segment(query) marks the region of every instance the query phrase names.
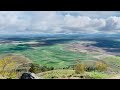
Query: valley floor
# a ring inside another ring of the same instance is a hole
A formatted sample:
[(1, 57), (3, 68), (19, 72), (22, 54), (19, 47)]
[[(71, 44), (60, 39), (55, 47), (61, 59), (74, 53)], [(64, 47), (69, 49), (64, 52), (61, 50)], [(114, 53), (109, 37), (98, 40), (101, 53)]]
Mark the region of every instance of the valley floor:
[[(114, 42), (115, 44), (116, 45), (111, 44), (110, 40), (105, 40), (89, 41), (81, 41), (77, 40), (77, 41), (70, 39), (66, 39), (48, 38), (39, 40), (39, 38), (34, 40), (30, 39), (27, 40), (21, 39), (17, 41), (7, 40), (6, 41), (2, 40), (0, 43), (0, 59), (7, 56), (11, 56), (13, 57), (12, 61), (16, 63), (17, 69), (20, 70), (27, 69), (27, 70), (31, 68), (30, 63), (35, 63), (40, 65), (41, 66), (45, 66), (54, 68), (54, 70), (42, 72), (38, 74), (36, 74), (42, 78), (49, 79), (53, 78), (62, 79), (80, 79), (81, 77), (85, 78), (100, 79), (111, 78), (120, 79), (119, 75), (120, 71), (120, 60), (119, 51), (117, 52), (117, 56), (115, 53), (113, 49), (118, 49), (114, 47), (116, 46), (119, 47), (119, 41), (118, 43)], [(91, 69), (94, 69), (95, 64), (100, 62), (106, 64), (107, 68), (107, 69), (106, 73), (100, 72), (93, 72), (95, 71), (88, 72), (83, 76), (79, 75), (81, 74), (76, 74), (74, 70), (73, 71), (73, 66), (80, 63), (84, 63), (85, 66)], [(107, 43), (111, 45), (107, 48)], [(110, 46), (113, 47), (115, 48), (110, 48)], [(117, 74), (112, 74), (112, 73), (116, 73)], [(113, 51), (109, 51), (111, 50), (113, 50)], [(71, 69), (72, 67), (72, 71)]]

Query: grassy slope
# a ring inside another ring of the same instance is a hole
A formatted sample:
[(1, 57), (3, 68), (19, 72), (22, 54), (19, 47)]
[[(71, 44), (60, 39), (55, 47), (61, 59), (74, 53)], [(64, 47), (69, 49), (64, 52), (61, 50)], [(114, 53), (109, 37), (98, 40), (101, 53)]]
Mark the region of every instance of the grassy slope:
[(49, 71), (37, 74), (38, 76), (46, 79), (51, 79), (52, 77), (59, 78), (64, 78), (70, 75), (76, 74), (75, 73), (75, 71), (73, 70), (51, 70), (53, 71)]
[[(92, 60), (92, 56), (90, 55), (88, 55), (81, 53), (69, 51), (64, 50), (63, 46), (62, 45), (58, 45), (46, 46), (37, 47), (34, 49), (28, 49), (26, 46), (22, 45), (24, 46), (20, 46), (18, 47), (19, 46), (8, 44), (4, 45), (0, 45), (0, 54), (13, 53), (18, 53), (23, 55), (29, 58), (35, 62), (42, 65), (52, 66), (58, 68), (60, 68), (75, 64), (77, 62), (75, 61), (79, 59), (82, 60)], [(17, 48), (16, 50), (16, 46)]]
[[(24, 55), (26, 57), (27, 57), (35, 62), (40, 64), (43, 65), (52, 66), (58, 68), (60, 68), (75, 64), (77, 59), (79, 59), (85, 61), (89, 63), (88, 61), (89, 59), (91, 63), (91, 60), (94, 61), (94, 58), (93, 60), (92, 55), (87, 55), (83, 53), (81, 53), (69, 51), (64, 50), (63, 45), (59, 45), (47, 46), (37, 47), (34, 49), (26, 49), (27, 47), (25, 46), (19, 47), (24, 49), (22, 51), (15, 45), (7, 44), (5, 45), (0, 45), (0, 56), (3, 56), (8, 53), (16, 53)], [(62, 78), (67, 77), (65, 76), (75, 75), (75, 74), (74, 70), (52, 70), (54, 71), (50, 71), (42, 73), (42, 77), (45, 78), (57, 77)], [(102, 59), (101, 60), (105, 61), (108, 65), (113, 71), (119, 71), (120, 69), (120, 57), (113, 56), (109, 56), (109, 57)], [(87, 74), (90, 74), (88, 75), (97, 79), (108, 78), (112, 75), (106, 74), (108, 73), (94, 72), (87, 72)], [(19, 49), (17, 49), (13, 48), (16, 47)], [(22, 61), (18, 59), (17, 59), (15, 60)], [(41, 78), (41, 73), (40, 76)], [(23, 57), (22, 58), (23, 60)]]
[(108, 66), (110, 67), (112, 71), (119, 71), (120, 73), (120, 57), (116, 56), (111, 56), (107, 57), (103, 59), (102, 60), (107, 63)]
[[(72, 78), (75, 79), (80, 79), (81, 74), (80, 76), (80, 74), (75, 74), (75, 70), (69, 70), (65, 69), (67, 70), (54, 70), (41, 73), (37, 74), (38, 76), (46, 79), (52, 79), (54, 76), (55, 80), (57, 77), (59, 79), (64, 78), (68, 79), (69, 76), (72, 80)], [(109, 78), (113, 76), (112, 74), (108, 74), (101, 72), (87, 72), (83, 75), (87, 75), (94, 79), (102, 79)], [(86, 79), (87, 79), (87, 78), (86, 77)]]

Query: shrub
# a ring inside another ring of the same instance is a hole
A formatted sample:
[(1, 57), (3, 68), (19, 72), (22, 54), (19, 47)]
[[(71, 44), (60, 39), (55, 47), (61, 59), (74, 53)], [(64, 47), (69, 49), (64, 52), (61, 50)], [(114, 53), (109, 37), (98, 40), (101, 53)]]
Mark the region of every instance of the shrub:
[(54, 67), (50, 67), (49, 70), (54, 70)]
[(63, 67), (63, 69), (70, 69), (70, 66), (66, 67)]
[(84, 74), (85, 72), (85, 68), (84, 64), (81, 63), (74, 66), (76, 67), (73, 69), (75, 69), (75, 73), (78, 74)]
[(91, 65), (85, 65), (85, 71), (91, 72), (89, 71), (95, 71), (96, 67), (95, 69), (95, 66)]
[(96, 62), (95, 66), (96, 70), (102, 72), (102, 71), (106, 71), (107, 69), (107, 65), (105, 63), (101, 62)]
[(14, 66), (16, 66), (14, 62), (12, 61), (12, 57), (8, 56), (10, 57), (6, 56), (8, 57), (4, 57), (4, 58), (0, 60), (0, 75), (2, 75), (2, 77), (11, 78), (16, 78), (17, 76), (16, 67)]
[(42, 72), (53, 70), (54, 70), (54, 67), (53, 67), (41, 66), (40, 68)]
[(48, 66), (44, 66), (40, 67), (40, 68), (42, 72), (49, 71), (47, 67)]
[(30, 67), (29, 72), (36, 73), (40, 73), (41, 71), (39, 64), (34, 64), (34, 62), (31, 66), (31, 69)]

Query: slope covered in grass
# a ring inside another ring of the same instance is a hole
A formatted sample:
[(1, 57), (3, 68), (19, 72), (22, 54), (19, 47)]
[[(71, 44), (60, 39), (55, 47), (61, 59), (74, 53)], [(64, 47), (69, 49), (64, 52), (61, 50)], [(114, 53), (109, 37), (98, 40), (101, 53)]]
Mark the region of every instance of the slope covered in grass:
[(70, 65), (74, 65), (76, 62), (76, 60), (93, 60), (92, 56), (90, 55), (85, 54), (83, 53), (75, 52), (64, 50), (63, 46), (61, 45), (53, 45), (55, 46), (51, 46), (37, 47), (36, 49), (23, 51), (24, 52), (18, 52), (24, 55), (29, 58), (35, 62), (43, 65), (52, 66), (59, 68), (65, 67)]
[(40, 73), (36, 75), (45, 79), (81, 79), (81, 75), (82, 77), (83, 75), (84, 79), (102, 79), (109, 78), (113, 76), (112, 74), (108, 74), (103, 72), (93, 72), (95, 71), (91, 72), (86, 72), (84, 75), (78, 74), (75, 73), (75, 70), (69, 70), (65, 69), (67, 70), (54, 70), (41, 73)]
[(37, 76), (47, 79), (58, 78), (63, 78), (74, 75), (75, 73), (75, 71), (73, 70), (64, 70), (60, 69), (62, 70), (54, 70), (41, 73), (37, 74)]
[(82, 53), (78, 52), (74, 52), (70, 51), (64, 49), (64, 45), (62, 44), (58, 44), (45, 46), (29, 47), (29, 46), (25, 44), (26, 45), (22, 44), (24, 45), (18, 45), (6, 44), (4, 45), (0, 45), (0, 54), (14, 53), (20, 54), (28, 58), (34, 62), (42, 65), (52, 66), (56, 68), (61, 68), (66, 67), (72, 65), (74, 65), (76, 62), (76, 60), (92, 60), (95, 58), (91, 58), (93, 57), (89, 54)]
[(108, 56), (110, 57), (103, 58), (102, 61), (103, 61), (107, 64), (111, 71), (113, 71), (120, 72), (120, 57), (118, 56)]

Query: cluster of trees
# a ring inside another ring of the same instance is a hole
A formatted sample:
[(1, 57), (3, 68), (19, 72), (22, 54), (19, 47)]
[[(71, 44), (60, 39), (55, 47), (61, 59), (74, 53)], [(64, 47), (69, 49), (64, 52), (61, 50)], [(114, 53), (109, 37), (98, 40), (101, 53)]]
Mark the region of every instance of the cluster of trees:
[(87, 71), (95, 71), (102, 72), (107, 70), (107, 65), (103, 62), (99, 62), (101, 61), (97, 62), (96, 62), (94, 66), (92, 65), (86, 65), (82, 63), (80, 63), (74, 66), (75, 73), (78, 74), (84, 74), (86, 70)]
[[(94, 71), (99, 71), (100, 72), (108, 70), (107, 69), (107, 65), (103, 62), (99, 62), (101, 61), (97, 62), (96, 61), (95, 65), (86, 65), (82, 63), (79, 63), (74, 66), (70, 66), (62, 69), (68, 69), (73, 68), (75, 71), (75, 73), (80, 74), (86, 73), (84, 72), (87, 71), (87, 72)], [(38, 73), (47, 71), (54, 70), (54, 67), (41, 66), (38, 64), (32, 63), (31, 68), (30, 67), (29, 72)]]
[(54, 70), (54, 67), (41, 66), (38, 64), (32, 63), (31, 68), (30, 67), (29, 72), (36, 73), (44, 72), (47, 71)]

